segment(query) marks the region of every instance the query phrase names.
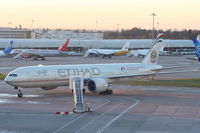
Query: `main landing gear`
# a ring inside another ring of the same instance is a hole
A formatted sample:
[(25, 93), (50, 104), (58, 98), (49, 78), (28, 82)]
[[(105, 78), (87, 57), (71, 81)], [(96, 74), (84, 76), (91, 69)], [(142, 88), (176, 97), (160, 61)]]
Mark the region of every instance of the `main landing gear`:
[(112, 95), (113, 94), (113, 90), (107, 89), (106, 91), (98, 93), (101, 95)]
[(24, 97), (23, 96), (22, 90), (17, 87), (14, 88), (18, 91), (17, 96), (20, 98)]

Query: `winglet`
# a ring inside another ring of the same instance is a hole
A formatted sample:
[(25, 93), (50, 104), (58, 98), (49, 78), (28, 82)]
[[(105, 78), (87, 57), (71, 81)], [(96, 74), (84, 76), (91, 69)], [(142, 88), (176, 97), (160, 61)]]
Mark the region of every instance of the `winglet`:
[(58, 49), (58, 51), (62, 51), (63, 52), (68, 51), (68, 47), (69, 41), (71, 39), (66, 39), (66, 41), (61, 45), (60, 46)]
[(11, 40), (7, 47), (2, 51), (7, 55), (10, 54), (10, 53), (12, 50), (13, 41)]

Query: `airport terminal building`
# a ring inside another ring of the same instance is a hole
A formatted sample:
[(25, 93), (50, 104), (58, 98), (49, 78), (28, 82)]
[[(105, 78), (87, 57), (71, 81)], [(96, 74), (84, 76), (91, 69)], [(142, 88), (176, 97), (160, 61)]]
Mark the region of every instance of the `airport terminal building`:
[[(74, 51), (86, 51), (87, 49), (94, 48), (99, 48), (104, 49), (102, 48), (113, 49), (121, 49), (123, 46), (127, 41), (130, 43), (130, 50), (136, 49), (140, 49), (149, 48), (152, 46), (152, 40), (150, 39), (141, 39), (121, 40), (85, 40), (75, 39), (71, 39), (68, 44), (69, 50)], [(12, 40), (14, 41), (13, 47), (16, 48), (28, 48), (51, 49), (56, 49), (62, 44), (63, 44), (65, 40), (47, 39), (0, 39), (0, 49), (2, 49), (6, 47), (8, 43)], [(170, 40), (166, 39), (165, 41), (164, 39), (165, 46), (165, 50), (175, 52), (180, 50), (190, 51), (194, 51), (194, 46), (192, 41), (190, 40)]]
[[(13, 40), (13, 48), (29, 48), (33, 49), (37, 48), (42, 49), (57, 49), (60, 45), (64, 43), (66, 37), (67, 38), (71, 38), (69, 42), (68, 47), (70, 51), (79, 51), (83, 52), (87, 50), (88, 49), (94, 48), (98, 48), (103, 49), (103, 48), (110, 49), (121, 49), (126, 42), (130, 42), (130, 50), (141, 49), (146, 49), (151, 47), (153, 43), (152, 39), (128, 39), (130, 40), (122, 39), (118, 39), (112, 40), (114, 39), (103, 40), (103, 34), (101, 33), (97, 33), (91, 32), (87, 33), (83, 32), (78, 33), (74, 31), (66, 30), (49, 30), (45, 32), (43, 30), (39, 30), (34, 33), (32, 30), (22, 29), (0, 28), (0, 49), (4, 49), (11, 40)], [(177, 52), (181, 50), (187, 52), (194, 51), (194, 46), (191, 40), (174, 40), (164, 39), (165, 46), (164, 50), (169, 51)], [(37, 39), (31, 39), (33, 38), (39, 38)]]

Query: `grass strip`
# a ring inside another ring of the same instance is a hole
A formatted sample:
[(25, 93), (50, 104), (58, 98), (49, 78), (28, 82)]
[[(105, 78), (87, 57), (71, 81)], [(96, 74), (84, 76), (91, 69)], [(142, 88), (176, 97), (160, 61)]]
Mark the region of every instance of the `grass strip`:
[(4, 74), (0, 74), (0, 80), (5, 80), (3, 79), (7, 76)]
[(121, 84), (136, 85), (154, 86), (166, 86), (181, 87), (200, 87), (200, 79), (174, 79), (170, 80), (155, 80), (139, 81), (120, 81), (119, 83)]

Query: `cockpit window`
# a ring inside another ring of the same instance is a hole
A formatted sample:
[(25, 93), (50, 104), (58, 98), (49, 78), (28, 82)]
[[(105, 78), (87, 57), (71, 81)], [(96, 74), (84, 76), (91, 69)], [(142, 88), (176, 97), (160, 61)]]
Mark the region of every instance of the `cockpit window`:
[(11, 74), (8, 76), (17, 77), (17, 74)]

